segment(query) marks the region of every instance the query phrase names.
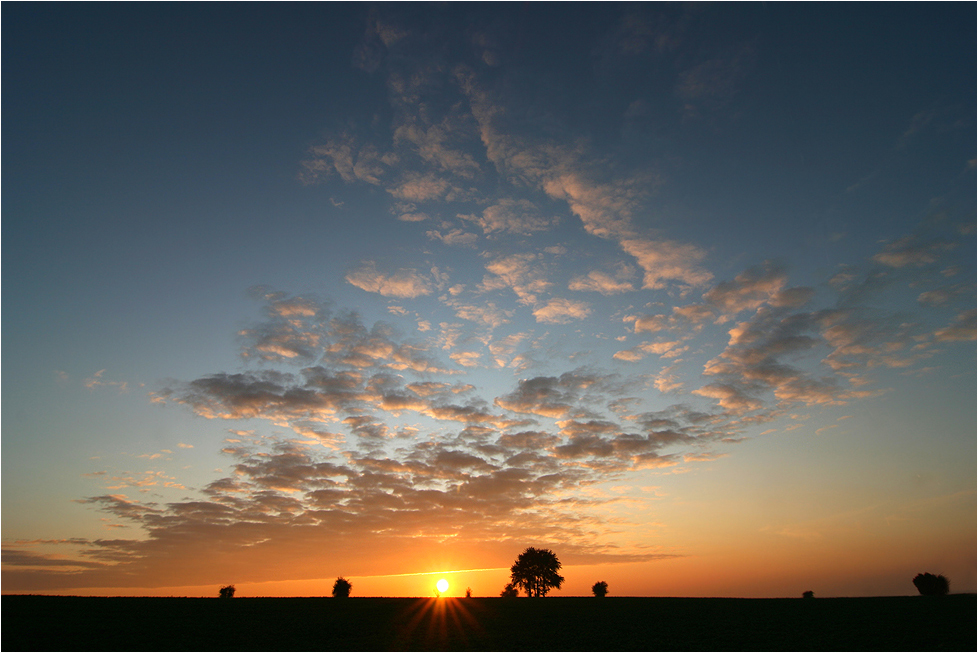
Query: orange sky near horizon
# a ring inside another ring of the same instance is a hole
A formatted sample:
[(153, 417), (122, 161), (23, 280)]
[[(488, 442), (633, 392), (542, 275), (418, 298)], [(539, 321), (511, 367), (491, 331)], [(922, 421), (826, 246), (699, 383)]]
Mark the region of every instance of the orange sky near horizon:
[[(841, 545), (822, 538), (797, 538), (788, 543), (773, 535), (757, 539), (749, 550), (736, 550), (724, 544), (718, 532), (715, 542), (695, 547), (692, 555), (641, 563), (561, 566), (565, 581), (560, 590), (551, 590), (550, 596), (591, 596), (591, 585), (602, 580), (609, 583), (609, 596), (656, 596), (689, 597), (721, 596), (751, 598), (800, 596), (806, 590), (814, 591), (816, 596), (916, 595), (911, 578), (927, 569), (950, 578), (952, 593), (974, 593), (975, 563), (960, 565), (974, 545), (975, 531), (959, 533), (943, 533), (945, 545), (943, 556), (929, 558), (928, 536), (908, 534), (907, 547), (898, 552), (881, 550), (887, 540), (870, 534)], [(353, 585), (351, 597), (437, 597), (437, 580), (444, 578), (451, 584), (444, 596), (462, 598), (469, 587), (473, 596), (497, 596), (510, 577), (508, 566), (491, 569), (440, 569), (424, 572), (368, 576), (344, 575)], [(227, 582), (236, 586), (236, 597), (300, 597), (329, 596), (335, 577), (236, 584), (230, 577)], [(218, 585), (168, 587), (102, 587), (38, 592), (44, 594), (91, 596), (162, 596), (217, 597)], [(839, 547), (834, 551), (826, 551), (826, 547)]]

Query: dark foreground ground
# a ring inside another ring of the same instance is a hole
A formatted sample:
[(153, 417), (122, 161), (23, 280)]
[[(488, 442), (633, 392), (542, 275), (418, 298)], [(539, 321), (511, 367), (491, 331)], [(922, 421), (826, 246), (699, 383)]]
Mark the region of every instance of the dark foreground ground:
[(25, 596), (2, 596), (2, 651), (57, 650), (229, 650), (233, 651), (374, 650), (600, 650), (604, 651), (721, 650), (885, 650), (889, 651), (976, 650), (976, 598), (974, 594), (943, 597), (899, 597), (822, 599), (584, 598), (505, 599), (285, 598), (100, 598)]

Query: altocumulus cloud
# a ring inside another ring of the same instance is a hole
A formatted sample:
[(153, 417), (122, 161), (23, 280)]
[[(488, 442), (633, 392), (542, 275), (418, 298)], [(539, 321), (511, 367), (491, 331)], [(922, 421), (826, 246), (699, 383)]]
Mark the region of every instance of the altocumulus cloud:
[[(376, 556), (384, 570), (400, 571), (387, 551), (420, 552), (452, 542), (488, 559), (504, 563), (516, 541), (561, 541), (568, 562), (646, 560), (676, 553), (616, 540), (600, 510), (616, 498), (594, 498), (585, 488), (631, 473), (715, 460), (753, 424), (771, 420), (795, 406), (849, 403), (881, 391), (853, 372), (925, 360), (942, 341), (974, 337), (974, 310), (961, 311), (948, 328), (931, 329), (857, 306), (806, 309), (812, 293), (799, 292), (788, 302), (782, 269), (767, 265), (705, 290), (698, 307), (714, 305), (722, 314), (750, 314), (740, 321), (728, 322), (726, 348), (703, 364), (701, 381), (676, 381), (676, 365), (664, 369), (654, 385), (664, 392), (692, 383), (692, 396), (710, 400), (712, 407), (696, 408), (682, 401), (662, 410), (634, 411), (623, 407), (641, 405), (645, 384), (623, 375), (589, 368), (516, 380), (510, 391), (488, 398), (477, 385), (450, 380), (460, 371), (441, 361), (441, 336), (405, 341), (383, 322), (367, 326), (354, 313), (338, 311), (328, 302), (271, 291), (256, 292), (265, 320), (242, 332), (244, 360), (263, 360), (262, 368), (238, 373), (220, 372), (162, 388), (155, 401), (182, 405), (202, 417), (230, 421), (250, 420), (289, 428), (294, 436), (265, 437), (239, 430), (223, 450), (232, 461), (230, 473), (201, 488), (198, 498), (162, 504), (134, 500), (122, 494), (97, 495), (83, 501), (144, 532), (142, 538), (72, 542), (78, 563), (70, 566), (62, 556), (30, 555), (31, 545), (10, 545), (37, 580), (38, 569), (52, 586), (168, 582), (216, 582), (232, 569), (252, 568), (250, 580), (270, 580), (286, 573), (318, 577), (317, 558), (324, 549), (357, 574), (361, 558)], [(497, 353), (508, 355), (531, 338), (519, 334), (499, 338)], [(718, 314), (700, 308), (663, 315), (665, 330), (672, 319), (688, 325), (687, 315)], [(820, 367), (793, 364), (819, 350)], [(652, 353), (667, 351), (681, 341), (664, 341), (647, 349)], [(16, 568), (9, 576), (12, 588), (19, 582)]]
[(366, 261), (358, 268), (349, 272), (346, 276), (346, 280), (353, 285), (369, 292), (374, 292), (387, 297), (410, 298), (431, 294), (433, 290), (433, 284), (431, 279), (413, 269), (402, 269), (390, 274), (386, 274), (377, 270), (375, 261)]

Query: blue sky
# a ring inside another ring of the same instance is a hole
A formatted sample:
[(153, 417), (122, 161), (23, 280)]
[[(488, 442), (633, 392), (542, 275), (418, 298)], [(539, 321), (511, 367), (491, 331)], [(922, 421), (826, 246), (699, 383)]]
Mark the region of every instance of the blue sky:
[(527, 546), (553, 547), (568, 568), (566, 594), (584, 594), (600, 574), (614, 594), (764, 595), (910, 594), (916, 572), (948, 573), (955, 589), (975, 591), (975, 10), (972, 4), (791, 5), (695, 5), (9, 5), (3, 15), (3, 272), (3, 591), (201, 593), (233, 581), (245, 592), (324, 593), (341, 573), (367, 593), (426, 593), (424, 586), (383, 584), (390, 575), (473, 569), (476, 595), (496, 595), (514, 556)]

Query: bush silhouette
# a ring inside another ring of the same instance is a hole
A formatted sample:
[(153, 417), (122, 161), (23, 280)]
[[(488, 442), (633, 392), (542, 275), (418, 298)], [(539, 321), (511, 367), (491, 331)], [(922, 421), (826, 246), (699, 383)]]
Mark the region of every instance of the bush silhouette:
[(518, 596), (518, 591), (513, 583), (507, 583), (506, 585), (500, 594), (500, 597), (507, 598), (514, 598)]
[(814, 592), (810, 590), (803, 592), (803, 598), (808, 599), (814, 598)]
[(921, 595), (930, 596), (940, 596), (949, 594), (949, 582), (947, 578), (942, 575), (935, 575), (928, 573), (923, 573), (914, 577), (912, 582), (918, 590)]
[(548, 549), (537, 549), (529, 547), (520, 554), (511, 569), (511, 576), (512, 584), (525, 590), (528, 597), (538, 597), (545, 596), (551, 588), (559, 589), (565, 579), (556, 572), (560, 569), (561, 564), (554, 553)]
[(334, 583), (332, 590), (332, 596), (336, 598), (345, 598), (349, 597), (353, 585), (346, 579), (342, 577), (338, 577)]
[(235, 593), (236, 589), (234, 585), (228, 585), (220, 588), (219, 593), (219, 598), (233, 598)]
[(607, 594), (608, 590), (608, 586), (607, 582), (603, 581), (599, 581), (593, 585), (591, 589), (595, 597), (603, 597)]
[(467, 598), (471, 598), (472, 596), (472, 591), (470, 587), (468, 587), (466, 588), (465, 597)]

